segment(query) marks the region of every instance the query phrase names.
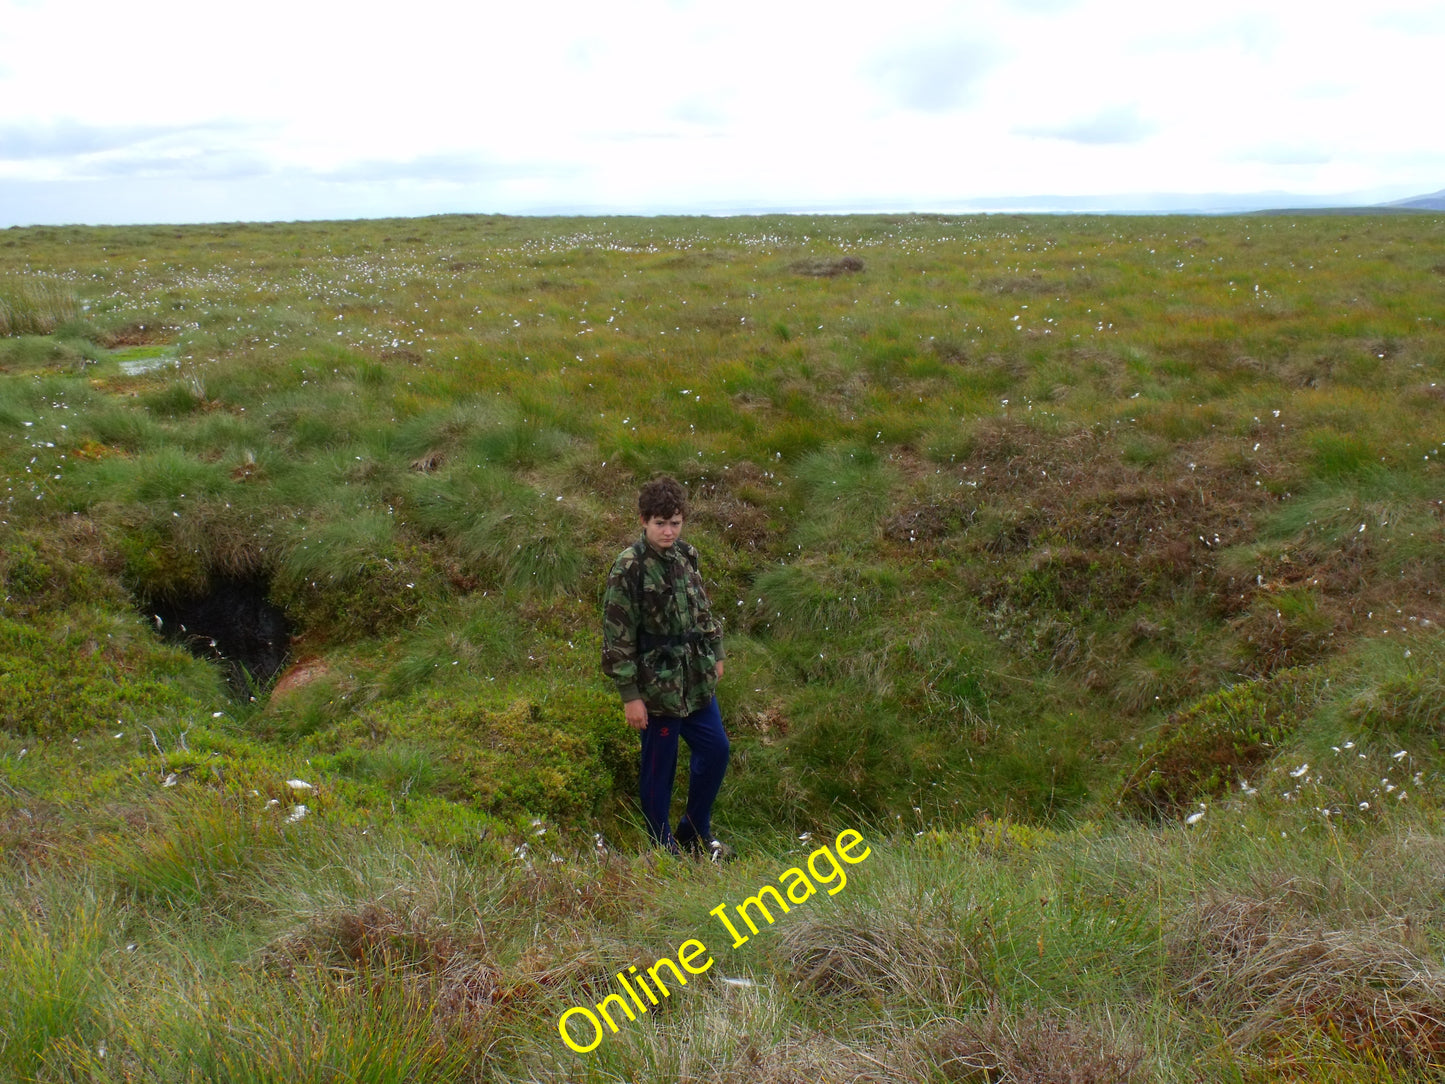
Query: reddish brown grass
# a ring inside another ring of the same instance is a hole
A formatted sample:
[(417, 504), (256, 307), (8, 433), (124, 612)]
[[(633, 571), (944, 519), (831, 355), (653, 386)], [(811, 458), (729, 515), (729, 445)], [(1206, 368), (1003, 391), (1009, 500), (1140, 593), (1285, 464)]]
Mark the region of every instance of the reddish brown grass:
[(1018, 1015), (995, 1005), (986, 1013), (951, 1021), (938, 1030), (929, 1043), (943, 1078), (968, 1084), (1144, 1084), (1157, 1078), (1145, 1064), (1145, 1051), (1133, 1042), (1105, 1033), (1076, 1018), (1031, 1013)]
[(261, 966), (270, 973), (297, 977), (303, 969), (319, 969), (341, 982), (362, 981), (373, 985), (386, 981), (399, 981), (422, 1001), (435, 1005), (435, 1022), (466, 1025), (477, 1022), (492, 1006), (515, 997), (516, 989), (503, 984), (501, 971), (489, 961), (484, 943), (477, 939), (460, 941), (433, 918), (418, 910), (404, 915), (378, 903), (368, 903), (354, 909), (342, 909), (314, 916), (302, 930), (271, 943), (261, 954)]
[(1407, 1069), (1445, 1065), (1445, 970), (1409, 946), (1410, 930), (1406, 921), (1389, 919), (1342, 929), (1330, 929), (1302, 918), (1281, 899), (1223, 895), (1200, 900), (1176, 926), (1170, 937), (1170, 964), (1178, 995), (1224, 1027), (1230, 1045), (1243, 1052), (1285, 1048), (1316, 1031), (1335, 1036), (1350, 1050)]

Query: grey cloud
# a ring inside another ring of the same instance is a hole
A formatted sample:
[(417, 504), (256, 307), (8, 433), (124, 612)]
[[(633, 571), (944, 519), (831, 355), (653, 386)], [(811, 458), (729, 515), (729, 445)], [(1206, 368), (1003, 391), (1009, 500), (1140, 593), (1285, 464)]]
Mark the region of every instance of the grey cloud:
[(224, 144), (256, 132), (252, 125), (226, 121), (187, 126), (99, 126), (64, 120), (45, 124), (9, 125), (0, 127), (0, 161), (21, 162), (52, 160), (66, 163), (73, 174), (83, 176), (112, 176), (142, 173), (172, 173), (188, 171), (184, 163), (191, 161), (190, 171), (213, 175), (216, 169), (234, 169), (239, 156), (224, 149)]
[(981, 77), (998, 61), (994, 51), (984, 43), (955, 39), (898, 50), (881, 59), (872, 66), (871, 74), (902, 106), (925, 112), (944, 112), (967, 103)]
[(1408, 35), (1432, 35), (1445, 34), (1445, 11), (1436, 8), (1431, 10), (1399, 11), (1383, 12), (1373, 17), (1371, 21), (1380, 28)]
[(1029, 14), (1050, 14), (1079, 6), (1080, 0), (1012, 0), (1004, 6)]
[(154, 178), (228, 181), (254, 178), (274, 173), (273, 167), (260, 157), (242, 153), (200, 150), (186, 153), (129, 153), (103, 156), (86, 162), (73, 171), (77, 177), (94, 178)]
[(575, 175), (580, 169), (537, 163), (500, 163), (471, 153), (452, 152), (425, 155), (402, 161), (378, 160), (357, 161), (328, 171), (321, 171), (315, 174), (321, 180), (340, 183), (363, 183), (381, 181), (405, 181), (440, 182), (460, 184), (534, 178), (559, 178)]
[(1283, 145), (1259, 147), (1247, 150), (1238, 155), (1236, 160), (1271, 165), (1320, 165), (1334, 160), (1334, 155), (1319, 147), (1283, 144)]
[(1133, 106), (1118, 106), (1104, 109), (1090, 117), (1058, 124), (1017, 129), (1018, 134), (1039, 138), (1055, 139), (1087, 145), (1101, 145), (1135, 143), (1141, 141), (1156, 130), (1156, 125), (1141, 117)]
[(680, 123), (703, 128), (720, 129), (727, 125), (728, 115), (712, 101), (699, 97), (693, 97), (680, 102), (671, 114), (671, 118)]
[(327, 183), (354, 184), (407, 181), (463, 184), (531, 178), (566, 177), (578, 171), (544, 165), (500, 163), (466, 152), (438, 153), (405, 160), (361, 160), (323, 171), (277, 166), (253, 149), (258, 131), (245, 125), (220, 123), (184, 128), (99, 128), (68, 123), (43, 129), (18, 130), (23, 138), (11, 139), (12, 132), (0, 130), (0, 160), (57, 159), (64, 163), (64, 173), (73, 179), (160, 179), (194, 181), (237, 181), (265, 177), (308, 178)]
[(1162, 214), (1196, 214), (1237, 213), (1275, 209), (1298, 209), (1328, 207), (1362, 206), (1368, 201), (1355, 194), (1305, 195), (1281, 191), (1261, 191), (1242, 193), (1198, 193), (1152, 192), (1086, 196), (1056, 195), (983, 198), (961, 201), (958, 211), (1057, 213)]
[(1336, 100), (1348, 98), (1354, 94), (1357, 88), (1353, 85), (1342, 81), (1320, 80), (1312, 82), (1300, 84), (1296, 92), (1299, 98), (1321, 100)]
[(11, 124), (0, 127), (0, 160), (19, 161), (49, 158), (64, 158), (122, 148), (161, 137), (173, 131), (169, 128), (150, 126), (101, 127), (63, 120), (46, 124)]
[(1201, 52), (1219, 50), (1266, 60), (1290, 40), (1288, 27), (1267, 11), (1255, 11), (1211, 22), (1204, 18), (1186, 28), (1157, 29), (1141, 28), (1141, 35), (1133, 41), (1132, 51), (1139, 54), (1181, 53), (1181, 63), (1188, 63)]

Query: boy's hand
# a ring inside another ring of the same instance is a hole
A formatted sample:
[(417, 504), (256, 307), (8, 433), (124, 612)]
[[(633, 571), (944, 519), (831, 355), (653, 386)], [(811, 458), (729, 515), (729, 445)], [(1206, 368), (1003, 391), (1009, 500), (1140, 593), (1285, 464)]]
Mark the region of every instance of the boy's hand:
[(639, 699), (624, 703), (625, 719), (629, 726), (636, 730), (641, 731), (647, 729), (648, 715), (644, 700)]
[(723, 660), (717, 660), (715, 667), (715, 674), (718, 679), (722, 678), (724, 671), (724, 664)]

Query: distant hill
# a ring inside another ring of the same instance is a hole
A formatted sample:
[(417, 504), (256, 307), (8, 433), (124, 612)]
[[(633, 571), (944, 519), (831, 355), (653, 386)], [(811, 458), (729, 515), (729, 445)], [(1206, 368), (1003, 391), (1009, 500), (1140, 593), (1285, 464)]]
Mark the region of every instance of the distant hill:
[(1410, 209), (1427, 210), (1445, 210), (1445, 188), (1432, 194), (1412, 197), (1387, 203), (1381, 206)]

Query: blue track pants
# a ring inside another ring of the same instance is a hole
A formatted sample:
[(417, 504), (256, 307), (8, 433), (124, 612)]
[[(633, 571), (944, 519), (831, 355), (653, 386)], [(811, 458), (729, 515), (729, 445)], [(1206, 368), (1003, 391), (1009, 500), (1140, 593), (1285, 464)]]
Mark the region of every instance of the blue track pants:
[[(710, 815), (728, 764), (731, 745), (723, 728), (716, 697), (709, 704), (684, 718), (649, 715), (647, 728), (641, 733), (640, 801), (649, 834), (656, 844), (675, 852), (679, 841), (685, 843), (694, 838), (711, 839)], [(677, 762), (679, 735), (687, 742), (690, 750), (689, 786), (686, 810), (679, 822), (676, 839), (668, 823)]]

